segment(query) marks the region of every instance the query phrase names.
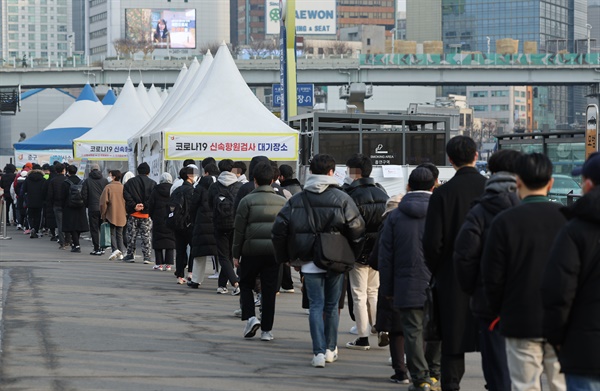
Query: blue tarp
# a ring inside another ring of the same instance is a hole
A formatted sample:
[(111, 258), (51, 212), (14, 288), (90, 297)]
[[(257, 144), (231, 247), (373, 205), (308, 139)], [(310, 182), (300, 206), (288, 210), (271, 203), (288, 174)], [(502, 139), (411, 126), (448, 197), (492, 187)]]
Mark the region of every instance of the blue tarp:
[(49, 129), (21, 142), (13, 144), (16, 150), (37, 150), (60, 149), (72, 149), (73, 140), (81, 136), (91, 129), (89, 128), (58, 128), (54, 129)]

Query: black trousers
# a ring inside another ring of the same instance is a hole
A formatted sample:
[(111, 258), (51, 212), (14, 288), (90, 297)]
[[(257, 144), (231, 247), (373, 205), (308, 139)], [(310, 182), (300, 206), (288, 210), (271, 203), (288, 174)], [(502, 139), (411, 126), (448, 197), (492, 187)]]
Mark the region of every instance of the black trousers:
[(12, 220), (15, 224), (17, 223), (16, 208), (14, 204), (12, 203), (14, 202), (13, 198), (7, 197), (9, 198), (5, 198), (5, 199), (6, 222), (8, 227), (10, 221), (11, 221), (10, 216), (10, 212), (12, 209)]
[(173, 249), (154, 249), (155, 257), (155, 264), (158, 265), (173, 265), (175, 250)]
[(100, 217), (101, 216), (100, 211), (88, 211), (88, 217), (90, 232), (91, 237), (94, 250), (100, 250), (99, 240), (100, 224), (101, 224)]
[(40, 230), (42, 221), (42, 208), (33, 208), (29, 207), (31, 208), (27, 208), (27, 213), (30, 226), (33, 230), (34, 228), (37, 233)]
[(190, 244), (191, 246), (192, 237), (192, 233), (189, 231), (176, 231), (176, 256), (175, 260), (176, 264), (176, 268), (175, 275), (178, 277), (185, 278), (185, 269), (188, 262), (188, 258), (187, 249)]
[(218, 261), (221, 267), (218, 282), (218, 287), (226, 287), (227, 281), (229, 281), (232, 286), (239, 280), (234, 270), (232, 255), (232, 248), (233, 230), (229, 231), (219, 231), (215, 230), (215, 237), (217, 245)]
[(255, 308), (253, 290), (255, 286), (257, 277), (260, 276), (262, 308), (261, 329), (264, 331), (271, 331), (273, 326), (274, 318), (276, 295), (278, 288), (279, 265), (276, 264), (274, 257), (256, 257), (242, 256), (238, 270), (240, 281), (242, 316), (243, 321), (255, 316)]
[(482, 367), (486, 383), (486, 389), (490, 391), (511, 391), (511, 383), (508, 369), (506, 352), (505, 347), (505, 338), (502, 336), (497, 328), (492, 331), (488, 330), (491, 322), (483, 319), (478, 319), (479, 323), (479, 338), (482, 360)]
[(452, 355), (446, 354), (442, 354), (441, 361), (441, 385), (443, 391), (456, 391), (460, 390), (460, 383), (465, 371), (465, 358), (464, 354), (456, 354)]
[(280, 267), (280, 272), (279, 276), (278, 288), (282, 288), (286, 290), (294, 289), (293, 282), (291, 275), (291, 268), (290, 266), (286, 264), (282, 264)]
[(70, 233), (72, 241), (71, 246), (72, 247), (80, 247), (80, 232), (78, 231), (71, 231)]

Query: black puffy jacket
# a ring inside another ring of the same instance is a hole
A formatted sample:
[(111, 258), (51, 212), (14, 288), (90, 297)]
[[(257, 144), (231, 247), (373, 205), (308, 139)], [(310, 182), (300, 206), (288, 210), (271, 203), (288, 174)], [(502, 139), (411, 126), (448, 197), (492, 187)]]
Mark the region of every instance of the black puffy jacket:
[(152, 191), (156, 185), (156, 182), (151, 179), (146, 175), (139, 175), (128, 180), (124, 186), (123, 196), (125, 200), (127, 213), (131, 214), (135, 212), (135, 206), (140, 203), (144, 205), (144, 209), (140, 213), (148, 214), (148, 205)]
[(16, 176), (17, 175), (13, 172), (14, 173), (3, 173), (0, 179), (0, 186), (4, 191), (4, 196), (5, 200), (9, 200), (11, 199), (10, 190), (11, 186), (12, 186)]
[[(365, 229), (365, 224), (356, 205), (349, 195), (344, 192), (332, 182), (328, 183), (326, 178), (320, 178), (314, 179), (314, 177), (326, 177), (323, 175), (314, 175), (309, 178), (304, 189), (315, 215), (314, 219), (317, 232), (339, 232), (346, 237), (356, 256), (361, 253)], [(313, 232), (309, 224), (307, 212), (304, 207), (302, 193), (298, 193), (289, 199), (277, 216), (272, 231), (272, 236), (277, 262), (282, 263), (291, 261), (312, 262), (314, 258), (313, 252), (315, 240)], [(324, 183), (318, 183), (315, 187), (310, 184), (312, 177), (314, 182), (322, 179)]]
[(483, 281), (480, 270), (481, 257), (485, 241), (485, 236), (493, 218), (499, 213), (521, 203), (516, 193), (516, 177), (510, 174), (501, 172), (494, 175), (487, 180), (484, 194), (478, 202), (469, 212), (455, 240), (453, 261), (456, 275), (461, 288), (466, 293), (471, 296), (470, 305), (474, 315), (485, 320), (492, 320), (497, 316), (490, 309), (483, 288)]
[(43, 190), (44, 188), (44, 184), (46, 181), (41, 170), (31, 170), (29, 173), (20, 190), (20, 195), (26, 202), (27, 208), (43, 208), (45, 203)]
[(63, 186), (66, 176), (62, 173), (57, 175), (49, 180), (47, 188), (47, 194), (48, 200), (51, 206), (56, 207), (62, 207), (64, 194), (63, 191)]
[(544, 307), (544, 335), (552, 344), (561, 346), (558, 356), (563, 373), (577, 375), (598, 375), (600, 371), (600, 201), (600, 187), (597, 186), (581, 198), (568, 211), (568, 215), (571, 219), (559, 233), (552, 247), (542, 283), (542, 295)]
[(195, 257), (200, 257), (204, 256), (217, 255), (217, 251), (216, 240), (214, 235), (213, 214), (208, 201), (209, 194), (208, 189), (214, 182), (212, 177), (203, 177), (195, 188), (192, 197), (190, 214), (194, 223), (193, 229), (192, 246), (191, 254)]
[(166, 221), (169, 211), (170, 189), (172, 185), (171, 183), (161, 183), (155, 187), (151, 195), (148, 208), (150, 216), (152, 220), (152, 249), (175, 249), (175, 234), (173, 230), (167, 226)]
[(280, 186), (287, 190), (293, 195), (302, 191), (302, 186), (298, 180), (294, 178), (290, 179), (287, 179), (283, 181), (281, 181)]
[(363, 264), (367, 264), (371, 253), (377, 241), (379, 233), (379, 229), (383, 220), (383, 214), (386, 208), (386, 203), (389, 197), (385, 191), (376, 184), (373, 178), (360, 178), (352, 182), (345, 190), (349, 194), (356, 204), (365, 223), (365, 240), (363, 249), (357, 261)]
[(84, 181), (82, 189), (82, 195), (83, 199), (88, 211), (93, 212), (100, 212), (99, 202), (102, 192), (108, 183), (108, 179), (104, 178), (99, 170), (94, 170), (89, 173), (88, 178)]

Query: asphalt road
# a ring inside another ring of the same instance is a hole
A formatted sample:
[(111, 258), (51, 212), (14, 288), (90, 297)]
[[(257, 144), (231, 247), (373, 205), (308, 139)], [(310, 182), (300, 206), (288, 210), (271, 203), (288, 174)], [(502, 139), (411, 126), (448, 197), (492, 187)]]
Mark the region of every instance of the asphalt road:
[[(387, 365), (389, 350), (377, 347), (376, 337), (371, 337), (371, 351), (348, 350), (343, 345), (355, 337), (347, 332), (352, 325), (346, 309), (341, 313), (339, 340), (339, 360), (323, 369), (315, 369), (309, 364), (312, 356), (307, 317), (302, 309), (298, 283), (294, 294), (281, 293), (277, 299), (273, 342), (242, 338), (244, 323), (231, 314), (238, 306), (238, 297), (216, 294), (216, 280), (207, 280), (197, 291), (178, 284), (172, 272), (152, 271), (152, 265), (143, 265), (138, 257), (133, 265), (108, 260), (108, 255), (100, 257), (88, 255), (92, 248), (90, 241), (83, 241), (81, 255), (59, 250), (58, 245), (47, 237), (32, 239), (9, 226), (10, 240), (0, 240), (1, 325), (0, 390), (13, 391), (22, 390), (281, 390), (327, 389), (332, 390), (388, 390), (409, 388), (387, 381), (394, 371)], [(467, 369), (462, 385), (463, 390), (484, 390), (478, 354), (468, 354)]]

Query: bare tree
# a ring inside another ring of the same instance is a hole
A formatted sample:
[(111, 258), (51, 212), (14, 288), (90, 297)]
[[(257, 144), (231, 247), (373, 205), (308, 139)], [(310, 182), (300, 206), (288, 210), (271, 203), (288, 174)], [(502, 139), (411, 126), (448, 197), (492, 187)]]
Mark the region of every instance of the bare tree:
[(129, 57), (139, 50), (139, 46), (137, 42), (132, 40), (128, 38), (121, 38), (113, 41), (114, 46), (118, 56)]
[(146, 57), (150, 54), (152, 54), (155, 49), (154, 43), (150, 40), (148, 39), (144, 39), (146, 40), (139, 40), (137, 43), (137, 48), (144, 53), (144, 57)]
[(216, 54), (221, 45), (219, 42), (215, 41), (203, 45), (201, 48), (201, 53), (204, 54), (209, 50), (214, 55)]
[(351, 49), (347, 42), (341, 41), (333, 41), (329, 46), (330, 51), (331, 49), (331, 54), (339, 55), (351, 53)]

